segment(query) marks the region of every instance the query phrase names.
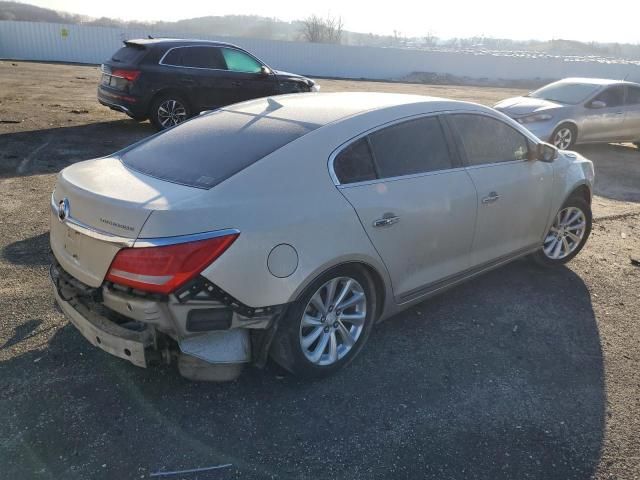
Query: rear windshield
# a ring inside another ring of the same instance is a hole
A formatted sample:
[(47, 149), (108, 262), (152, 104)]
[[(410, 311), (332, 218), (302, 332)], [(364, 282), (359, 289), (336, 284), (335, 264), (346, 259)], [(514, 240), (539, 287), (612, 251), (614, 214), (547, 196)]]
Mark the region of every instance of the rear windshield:
[(118, 50), (112, 57), (112, 61), (119, 63), (128, 64), (135, 64), (141, 57), (144, 53), (145, 49), (143, 46), (127, 45)]
[(265, 112), (253, 113), (246, 111), (221, 110), (192, 120), (153, 137), (125, 152), (121, 158), (125, 165), (133, 170), (164, 180), (189, 186), (208, 189), (214, 186), (287, 144), (318, 127), (319, 125), (282, 118), (275, 114), (271, 116)]

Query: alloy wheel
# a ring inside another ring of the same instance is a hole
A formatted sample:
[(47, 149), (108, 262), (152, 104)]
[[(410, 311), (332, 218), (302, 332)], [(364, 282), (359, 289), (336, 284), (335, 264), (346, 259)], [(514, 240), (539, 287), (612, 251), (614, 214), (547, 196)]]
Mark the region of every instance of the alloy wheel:
[(299, 336), (300, 345), (305, 356), (311, 363), (323, 366), (333, 365), (347, 355), (352, 349), (360, 337), (363, 331), (367, 313), (367, 300), (365, 292), (361, 284), (353, 278), (343, 276), (331, 279), (322, 285), (314, 294), (306, 306), (300, 323)]
[(163, 128), (168, 128), (176, 125), (187, 119), (187, 110), (183, 104), (176, 100), (169, 99), (162, 102), (158, 107), (158, 119)]
[(559, 260), (565, 258), (576, 250), (580, 245), (585, 234), (587, 224), (585, 215), (583, 211), (576, 207), (568, 207), (563, 209), (557, 214), (553, 224), (546, 237), (543, 246), (543, 251), (548, 258), (554, 260)]
[(558, 149), (563, 150), (568, 148), (571, 146), (573, 138), (573, 133), (571, 129), (567, 127), (563, 127), (558, 130), (555, 135), (553, 139), (553, 143)]

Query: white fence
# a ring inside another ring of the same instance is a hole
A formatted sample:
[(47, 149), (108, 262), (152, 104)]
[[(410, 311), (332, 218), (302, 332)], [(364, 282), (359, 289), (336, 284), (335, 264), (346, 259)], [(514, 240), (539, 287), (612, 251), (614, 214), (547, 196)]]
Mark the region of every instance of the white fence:
[[(583, 59), (579, 61), (569, 58), (534, 58), (516, 55), (429, 51), (389, 48), (331, 45), (243, 38), (206, 36), (197, 37), (225, 41), (244, 47), (275, 68), (308, 75), (344, 78), (399, 79), (412, 72), (430, 72), (477, 79), (508, 80), (554, 79), (571, 76), (600, 77), (640, 81), (640, 64), (627, 62), (611, 62)], [(163, 32), (152, 30), (138, 30), (45, 23), (0, 21), (0, 58), (20, 60), (55, 61), (99, 64), (108, 58), (121, 44), (124, 39), (164, 36), (185, 37), (178, 32)]]

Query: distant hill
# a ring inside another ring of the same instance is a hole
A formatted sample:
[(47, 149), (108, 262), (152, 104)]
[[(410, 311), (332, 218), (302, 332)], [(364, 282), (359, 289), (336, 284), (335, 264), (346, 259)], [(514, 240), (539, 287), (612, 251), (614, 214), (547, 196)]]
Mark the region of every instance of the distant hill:
[[(287, 22), (275, 18), (241, 15), (208, 16), (169, 22), (148, 22), (126, 21), (104, 17), (94, 18), (11, 1), (0, 1), (0, 20), (64, 23), (111, 27), (146, 29), (157, 31), (180, 32), (186, 36), (211, 35), (297, 41), (302, 39), (301, 32), (304, 24), (303, 20)], [(478, 37), (439, 39), (426, 32), (424, 37), (403, 37), (394, 32), (394, 35), (378, 35), (367, 33), (344, 31), (341, 43), (349, 45), (360, 45), (417, 49), (456, 50), (469, 50), (489, 52), (525, 52), (532, 54), (609, 58), (640, 59), (640, 46), (631, 44), (584, 42), (558, 39), (547, 41), (517, 41), (505, 39)]]

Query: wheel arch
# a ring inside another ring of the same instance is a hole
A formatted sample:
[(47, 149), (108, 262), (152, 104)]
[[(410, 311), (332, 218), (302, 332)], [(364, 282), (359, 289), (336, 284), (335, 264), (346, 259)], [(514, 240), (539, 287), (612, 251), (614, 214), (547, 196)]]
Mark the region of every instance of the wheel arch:
[(567, 125), (573, 129), (575, 134), (575, 139), (574, 144), (578, 142), (579, 136), (579, 128), (578, 124), (575, 120), (571, 119), (564, 119), (560, 121), (554, 126), (551, 136), (552, 135), (551, 141), (553, 140), (553, 136), (558, 129), (563, 125)]
[(567, 202), (570, 198), (578, 198), (583, 199), (590, 206), (592, 202), (592, 192), (590, 186), (586, 182), (578, 184), (574, 187), (564, 201), (563, 204)]
[(373, 263), (363, 259), (353, 259), (351, 260), (342, 260), (315, 271), (305, 279), (303, 283), (298, 286), (291, 298), (291, 302), (295, 302), (304, 291), (319, 277), (341, 267), (349, 266), (359, 268), (371, 281), (375, 290), (376, 295), (375, 314), (375, 323), (381, 319), (386, 307), (389, 296), (388, 285), (383, 274)]
[[(147, 116), (151, 117), (152, 113), (152, 107), (159, 97), (166, 95), (173, 94), (183, 99), (187, 102), (188, 106), (192, 111), (194, 103), (192, 99), (189, 95), (182, 91), (178, 88), (172, 87), (164, 87), (153, 94), (148, 103), (147, 110)], [(194, 114), (193, 110), (191, 113)]]

